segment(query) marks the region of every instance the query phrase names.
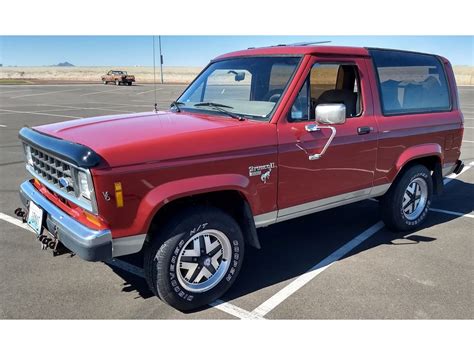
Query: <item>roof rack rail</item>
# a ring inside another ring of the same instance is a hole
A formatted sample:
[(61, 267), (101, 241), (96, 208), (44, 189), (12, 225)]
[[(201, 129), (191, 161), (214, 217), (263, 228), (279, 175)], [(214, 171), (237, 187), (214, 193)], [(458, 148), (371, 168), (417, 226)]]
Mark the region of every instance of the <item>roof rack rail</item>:
[[(300, 42), (288, 44), (280, 44), (268, 46), (260, 47), (261, 48), (281, 47), (290, 46), (305, 46), (321, 44), (330, 43), (333, 41), (316, 41), (314, 42)], [(257, 47), (249, 47), (246, 49), (254, 49)]]
[(333, 41), (315, 41), (313, 42), (299, 42), (286, 45), (289, 46), (305, 46), (321, 44), (330, 43)]

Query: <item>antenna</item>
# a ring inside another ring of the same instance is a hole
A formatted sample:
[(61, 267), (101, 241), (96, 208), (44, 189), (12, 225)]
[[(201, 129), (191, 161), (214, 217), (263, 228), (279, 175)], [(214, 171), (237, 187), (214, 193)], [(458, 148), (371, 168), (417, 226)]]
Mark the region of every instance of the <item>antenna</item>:
[(160, 60), (160, 68), (161, 80), (161, 84), (165, 83), (164, 82), (163, 77), (163, 58), (161, 44), (161, 36), (157, 36), (159, 37), (159, 44)]
[(152, 37), (153, 41), (153, 75), (154, 93), (154, 101), (155, 101), (154, 106), (154, 110), (155, 114), (158, 110), (157, 109), (157, 105), (156, 86), (156, 74), (155, 55), (155, 36)]

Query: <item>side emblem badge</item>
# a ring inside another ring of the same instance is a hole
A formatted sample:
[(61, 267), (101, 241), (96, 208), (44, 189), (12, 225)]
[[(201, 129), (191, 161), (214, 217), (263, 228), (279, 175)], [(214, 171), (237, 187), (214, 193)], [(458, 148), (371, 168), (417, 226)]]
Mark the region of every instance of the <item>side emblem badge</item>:
[(277, 166), (273, 162), (268, 164), (257, 166), (250, 166), (249, 169), (249, 176), (251, 177), (256, 176), (260, 176), (260, 178), (263, 183), (267, 183), (270, 177), (272, 170)]
[(111, 198), (110, 197), (109, 192), (105, 191), (107, 192), (102, 192), (103, 196), (105, 201), (110, 201)]

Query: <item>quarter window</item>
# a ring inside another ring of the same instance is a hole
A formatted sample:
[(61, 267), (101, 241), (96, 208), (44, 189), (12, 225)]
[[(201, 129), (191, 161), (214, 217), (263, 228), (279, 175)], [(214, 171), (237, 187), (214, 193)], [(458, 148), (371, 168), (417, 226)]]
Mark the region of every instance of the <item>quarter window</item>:
[(383, 50), (370, 50), (377, 73), (379, 83), (383, 113), (386, 115), (429, 112), (450, 111), (449, 91), (443, 66), (437, 57), (431, 55), (414, 53)]

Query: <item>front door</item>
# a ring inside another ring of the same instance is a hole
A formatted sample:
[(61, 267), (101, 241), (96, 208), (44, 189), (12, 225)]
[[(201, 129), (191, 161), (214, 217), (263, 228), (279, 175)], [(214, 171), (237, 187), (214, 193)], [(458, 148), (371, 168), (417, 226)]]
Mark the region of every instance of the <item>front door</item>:
[[(331, 60), (314, 60), (307, 69), (307, 76), (293, 101), (291, 109), (285, 117), (281, 117), (278, 123), (279, 151), (279, 159), (278, 220), (286, 219), (369, 197), (372, 187), (375, 170), (378, 131), (372, 110), (372, 100), (369, 81), (365, 76), (366, 66), (363, 58), (339, 59), (331, 58)], [(346, 107), (346, 122), (338, 125), (319, 125), (322, 129), (312, 132), (308, 131), (307, 125), (314, 124), (316, 106), (325, 103), (343, 103)], [(314, 159), (314, 154), (320, 154), (330, 138), (332, 131), (330, 126), (336, 129), (336, 134), (324, 153), (318, 159)]]

